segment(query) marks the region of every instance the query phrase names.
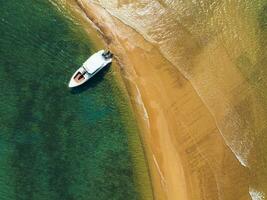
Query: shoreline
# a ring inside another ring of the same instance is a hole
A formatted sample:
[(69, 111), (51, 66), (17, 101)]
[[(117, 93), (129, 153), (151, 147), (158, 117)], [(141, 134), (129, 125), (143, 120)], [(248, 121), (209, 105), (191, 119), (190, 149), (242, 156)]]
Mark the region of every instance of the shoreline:
[[(135, 183), (138, 191), (141, 196), (141, 199), (147, 199), (145, 200), (153, 199), (153, 194), (148, 171), (148, 167), (146, 161), (146, 156), (145, 158), (143, 147), (141, 148), (139, 147), (143, 146), (142, 140), (139, 133), (134, 132), (140, 132), (138, 122), (127, 121), (125, 126), (129, 129), (128, 140), (129, 150), (132, 155), (133, 169), (135, 176)], [(87, 15), (85, 17), (81, 11), (86, 11), (81, 9), (80, 11), (81, 7), (77, 6), (76, 1), (70, 1), (68, 2), (61, 2), (57, 5), (56, 3), (52, 2), (55, 6), (61, 9), (63, 4), (63, 12), (65, 12), (72, 17), (74, 21), (78, 20), (80, 25), (82, 25), (87, 34), (92, 42), (95, 49), (101, 49), (106, 48), (109, 39), (104, 36), (100, 29), (89, 19)], [(113, 62), (112, 67), (112, 72), (115, 79), (115, 84), (119, 86), (124, 94), (125, 101), (129, 101), (129, 112), (136, 118), (135, 113), (133, 113), (134, 109), (130, 101), (128, 93), (121, 75), (121, 70), (119, 61), (115, 56), (114, 58), (115, 62)], [(90, 24), (90, 26), (87, 25)]]
[[(98, 76), (91, 79), (90, 83), (78, 88), (70, 89), (68, 85), (70, 76), (85, 59), (99, 48), (95, 46), (94, 41), (85, 31), (79, 21), (64, 10), (59, 10), (49, 2), (34, 2), (25, 0), (21, 2), (9, 1), (5, 2), (1, 8), (2, 13), (1, 30), (3, 34), (0, 42), (5, 52), (5, 56), (1, 60), (0, 77), (5, 87), (11, 90), (3, 90), (1, 97), (1, 122), (3, 130), (1, 137), (2, 156), (0, 160), (1, 196), (8, 200), (19, 198), (26, 199), (95, 199), (99, 200), (116, 199), (140, 199), (138, 182), (142, 181), (145, 186), (149, 186), (148, 170), (145, 165), (144, 154), (140, 141), (135, 119), (127, 93), (120, 81), (120, 74), (115, 71), (119, 68), (115, 62), (112, 68), (106, 68), (100, 72)], [(14, 79), (9, 75), (14, 73), (18, 76)], [(136, 170), (142, 169), (144, 173)], [(17, 66), (16, 70), (11, 66)], [(36, 80), (37, 76), (42, 78)]]
[[(72, 3), (77, 3), (82, 11), (81, 15), (85, 14), (98, 30), (109, 47), (121, 59), (117, 59), (121, 68), (122, 75), (136, 113), (138, 121), (142, 131), (141, 136), (144, 145), (152, 182), (155, 199), (190, 199), (194, 200), (206, 198), (211, 199), (249, 199), (247, 177), (247, 172), (237, 160), (224, 141), (220, 134), (213, 117), (194, 89), (191, 84), (172, 64), (163, 57), (158, 49), (147, 41), (135, 31), (107, 13), (104, 9), (94, 4), (77, 0)], [(237, 184), (236, 180), (243, 179), (243, 182)]]

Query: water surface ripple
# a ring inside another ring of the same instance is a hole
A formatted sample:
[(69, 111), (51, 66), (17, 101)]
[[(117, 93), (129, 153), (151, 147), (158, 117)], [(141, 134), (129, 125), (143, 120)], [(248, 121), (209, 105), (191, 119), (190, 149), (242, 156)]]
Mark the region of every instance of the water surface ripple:
[(0, 42), (0, 79), (1, 83), (0, 106), (0, 200), (34, 200), (43, 199), (52, 200), (97, 199), (138, 199), (138, 193), (135, 188), (131, 156), (129, 152), (127, 133), (138, 134), (135, 125), (128, 126), (130, 121), (134, 121), (129, 108), (128, 100), (114, 78), (110, 69), (103, 70), (100, 74), (83, 87), (77, 90), (69, 90), (67, 86), (70, 77), (79, 65), (95, 50), (92, 44), (79, 26), (63, 16), (47, 1), (24, 0), (20, 1), (8, 0), (10, 1), (1, 1), (0, 13), (0, 29), (1, 33)]

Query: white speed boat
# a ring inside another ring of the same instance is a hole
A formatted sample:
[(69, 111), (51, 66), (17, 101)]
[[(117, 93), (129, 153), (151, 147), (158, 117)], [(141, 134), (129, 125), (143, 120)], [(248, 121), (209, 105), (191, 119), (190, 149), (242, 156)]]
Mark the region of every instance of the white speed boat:
[(69, 87), (71, 88), (79, 86), (83, 84), (87, 81), (103, 68), (112, 62), (112, 59), (113, 55), (110, 51), (100, 50), (87, 59), (83, 64), (73, 75), (69, 83)]

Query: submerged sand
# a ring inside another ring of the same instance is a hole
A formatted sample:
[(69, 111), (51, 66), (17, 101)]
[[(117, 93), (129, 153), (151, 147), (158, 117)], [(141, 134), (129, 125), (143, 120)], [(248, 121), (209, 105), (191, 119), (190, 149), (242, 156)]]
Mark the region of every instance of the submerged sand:
[[(114, 52), (121, 67), (119, 71), (122, 75), (136, 112), (142, 131), (141, 135), (145, 149), (153, 187), (154, 199), (175, 199), (192, 200), (207, 199), (244, 200), (249, 199), (248, 173), (225, 143), (213, 115), (188, 80), (169, 61), (164, 58), (158, 48), (144, 39), (141, 35), (112, 16), (100, 6), (81, 0), (69, 1), (72, 9), (76, 9), (80, 15), (90, 20), (82, 22), (87, 28), (89, 22), (95, 27), (103, 38), (110, 49)], [(231, 81), (224, 90), (242, 86), (245, 82), (238, 74), (226, 68), (233, 77), (227, 78)], [(231, 64), (222, 48), (209, 46), (209, 51), (215, 51), (221, 59), (222, 66)], [(193, 61), (200, 63), (200, 67), (205, 65), (205, 55), (201, 55)], [(144, 195), (144, 199), (150, 199), (150, 197)]]

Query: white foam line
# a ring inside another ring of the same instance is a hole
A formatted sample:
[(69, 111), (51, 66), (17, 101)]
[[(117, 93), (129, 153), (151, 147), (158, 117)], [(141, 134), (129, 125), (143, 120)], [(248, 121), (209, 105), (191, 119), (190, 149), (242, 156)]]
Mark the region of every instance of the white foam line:
[(136, 96), (135, 101), (137, 104), (138, 105), (139, 105), (142, 110), (143, 114), (143, 117), (146, 122), (148, 128), (150, 128), (149, 116), (147, 111), (143, 102), (141, 93), (139, 89), (135, 83), (129, 78), (127, 77), (123, 77), (129, 81), (135, 86), (136, 90)]
[(249, 193), (252, 199), (253, 200), (264, 200), (265, 198), (265, 194), (262, 192), (258, 191), (255, 189), (250, 187), (249, 189)]
[(156, 166), (158, 172), (164, 185), (166, 185), (166, 181), (162, 173), (157, 161), (153, 153), (153, 160)]
[(137, 94), (136, 99), (138, 104), (141, 105), (142, 109), (143, 110), (145, 119), (148, 120), (149, 118), (148, 114), (143, 102), (141, 94), (139, 88), (135, 85), (136, 86)]

